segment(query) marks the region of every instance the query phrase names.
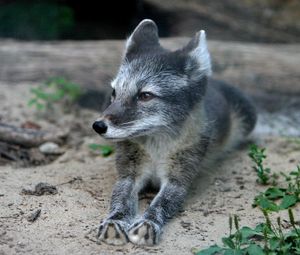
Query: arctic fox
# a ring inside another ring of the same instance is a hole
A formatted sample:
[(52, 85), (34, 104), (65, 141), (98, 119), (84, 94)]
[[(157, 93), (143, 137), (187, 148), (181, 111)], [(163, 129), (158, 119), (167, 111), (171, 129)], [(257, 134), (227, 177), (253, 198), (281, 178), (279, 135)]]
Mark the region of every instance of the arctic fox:
[[(211, 73), (211, 66), (210, 55), (207, 48), (205, 32), (201, 31), (196, 34), (186, 46), (175, 51), (170, 51), (160, 46), (157, 27), (153, 21), (148, 19), (142, 21), (127, 40), (124, 56), (118, 74), (111, 84), (113, 89), (111, 103), (98, 120), (93, 123), (93, 129), (103, 137), (116, 142), (116, 166), (119, 176), (112, 193), (110, 212), (107, 218), (102, 221), (99, 229), (98, 238), (102, 241), (110, 244), (119, 245), (129, 242), (139, 245), (153, 245), (158, 243), (164, 226), (168, 220), (174, 216), (182, 206), (190, 186), (198, 173), (208, 168), (209, 164), (244, 140), (247, 135), (253, 130), (256, 122), (256, 111), (252, 104), (239, 90), (221, 82), (214, 81), (208, 78)], [(156, 187), (159, 191), (145, 212), (138, 217), (137, 213), (139, 192), (148, 185)]]

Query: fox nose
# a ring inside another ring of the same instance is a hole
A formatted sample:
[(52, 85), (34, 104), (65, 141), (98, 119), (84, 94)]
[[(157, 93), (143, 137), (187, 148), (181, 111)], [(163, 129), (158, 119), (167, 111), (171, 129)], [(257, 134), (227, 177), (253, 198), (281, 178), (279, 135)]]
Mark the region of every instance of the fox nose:
[(103, 134), (106, 133), (107, 129), (107, 126), (104, 121), (96, 121), (92, 124), (94, 125), (92, 126), (95, 131), (99, 134)]

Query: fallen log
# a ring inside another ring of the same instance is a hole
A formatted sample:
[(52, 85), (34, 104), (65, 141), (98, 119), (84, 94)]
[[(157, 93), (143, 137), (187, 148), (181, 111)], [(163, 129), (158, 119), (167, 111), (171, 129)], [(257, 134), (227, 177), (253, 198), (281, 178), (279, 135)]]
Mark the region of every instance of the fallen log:
[(27, 148), (36, 147), (46, 142), (52, 142), (60, 144), (62, 143), (62, 139), (66, 137), (68, 133), (62, 131), (54, 133), (52, 132), (33, 129), (23, 128), (3, 123), (0, 122), (0, 141), (6, 142), (7, 143), (20, 145)]
[[(38, 83), (44, 82), (47, 78), (55, 76), (63, 76), (75, 82), (92, 91), (80, 99), (80, 105), (97, 111), (106, 109), (106, 98), (110, 98), (111, 91), (110, 82), (117, 73), (120, 63), (125, 41), (110, 40), (92, 41), (27, 42), (0, 40), (0, 85), (16, 85)], [(300, 94), (300, 44), (262, 44), (208, 40), (208, 46), (211, 53), (213, 70), (213, 78), (224, 81), (241, 88), (252, 96), (259, 107), (268, 111), (276, 111), (281, 109), (292, 101), (299, 102)], [(169, 38), (161, 40), (161, 44), (167, 48), (173, 50), (180, 48), (188, 42), (189, 38)], [(208, 39), (211, 33), (207, 30)], [(98, 91), (98, 95), (94, 91)]]
[(58, 157), (58, 155), (45, 155), (41, 152), (40, 152), (39, 148), (30, 148), (15, 144), (0, 141), (0, 166), (5, 165), (9, 163), (13, 163), (17, 166), (20, 167), (24, 167), (41, 165), (50, 163)]

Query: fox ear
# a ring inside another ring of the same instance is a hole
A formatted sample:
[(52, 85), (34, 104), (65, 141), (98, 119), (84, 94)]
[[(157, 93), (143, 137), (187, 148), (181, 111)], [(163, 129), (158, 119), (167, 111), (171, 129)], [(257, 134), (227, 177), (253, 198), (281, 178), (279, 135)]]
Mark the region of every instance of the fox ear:
[(142, 20), (127, 40), (125, 54), (139, 50), (145, 50), (150, 48), (151, 47), (159, 46), (159, 43), (158, 30), (156, 25), (153, 20), (147, 19)]
[(190, 61), (188, 63), (187, 68), (190, 69), (193, 67), (194, 70), (195, 68), (195, 64), (197, 65), (198, 75), (202, 76), (204, 75), (208, 76), (212, 74), (211, 65), (211, 61), (209, 52), (207, 46), (205, 30), (202, 30), (197, 33), (194, 37), (182, 51), (187, 52)]

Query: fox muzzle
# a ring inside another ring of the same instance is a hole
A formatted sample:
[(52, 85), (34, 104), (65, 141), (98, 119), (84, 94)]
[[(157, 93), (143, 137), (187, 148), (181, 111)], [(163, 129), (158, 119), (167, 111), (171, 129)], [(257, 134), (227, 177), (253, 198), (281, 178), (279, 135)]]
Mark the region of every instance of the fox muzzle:
[(92, 126), (95, 131), (99, 134), (101, 135), (102, 134), (106, 133), (108, 127), (107, 126), (105, 122), (103, 121), (96, 121), (92, 124), (94, 125)]

